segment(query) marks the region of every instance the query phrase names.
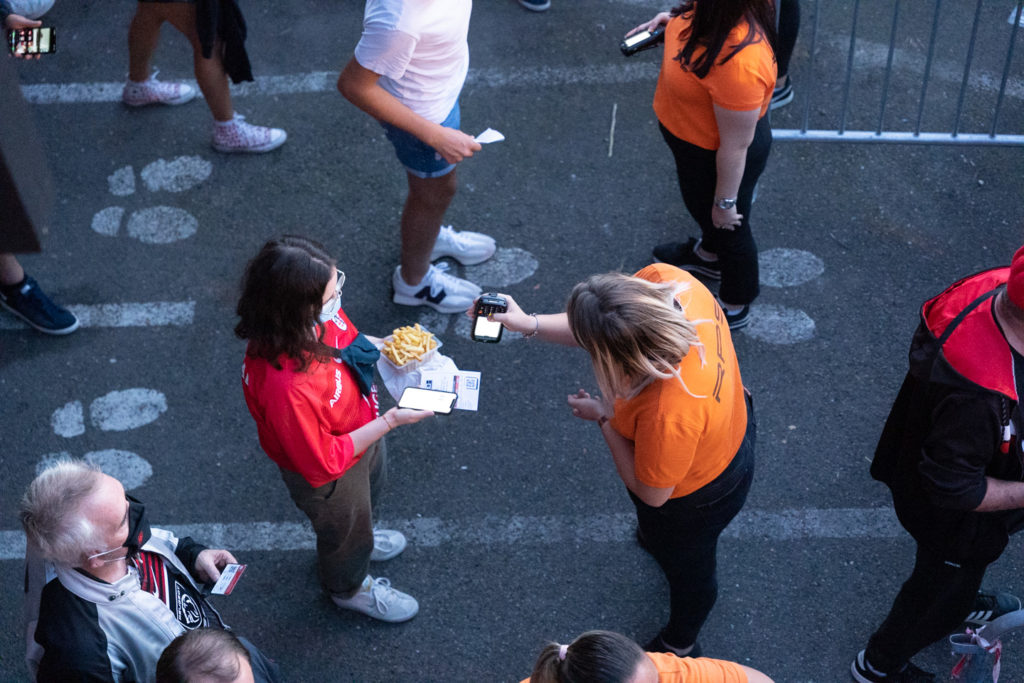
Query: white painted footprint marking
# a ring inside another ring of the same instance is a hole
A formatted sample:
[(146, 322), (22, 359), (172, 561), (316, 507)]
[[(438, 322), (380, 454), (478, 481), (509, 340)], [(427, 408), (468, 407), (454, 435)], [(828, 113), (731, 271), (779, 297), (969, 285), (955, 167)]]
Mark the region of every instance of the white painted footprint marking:
[[(198, 221), (192, 214), (181, 208), (160, 205), (133, 211), (127, 220), (126, 231), (129, 236), (149, 244), (167, 244), (186, 239), (198, 231)], [(169, 160), (159, 159), (145, 166), (139, 174), (147, 190), (151, 192), (164, 191), (178, 193), (194, 188), (206, 180), (212, 173), (212, 163), (198, 156), (183, 156)], [(100, 210), (94, 216), (91, 223), (92, 230), (102, 235), (114, 237), (120, 233), (126, 209), (119, 206), (111, 206)], [(109, 190), (113, 196), (129, 196), (135, 193), (136, 186), (134, 170), (130, 165), (118, 169), (108, 177)]]
[[(143, 388), (131, 388), (109, 392), (93, 400), (89, 407), (90, 425), (102, 431), (126, 431), (140, 428), (157, 420), (167, 409), (166, 395), (156, 390)], [(107, 449), (85, 453), (83, 458), (119, 480), (128, 489), (139, 487), (152, 475), (152, 467), (147, 461), (133, 452), (116, 449)], [(56, 409), (51, 416), (51, 427), (58, 436), (70, 438), (84, 434), (86, 430), (85, 413), (82, 402), (76, 400)], [(71, 456), (68, 451), (44, 455), (37, 467), (37, 472), (56, 459)]]

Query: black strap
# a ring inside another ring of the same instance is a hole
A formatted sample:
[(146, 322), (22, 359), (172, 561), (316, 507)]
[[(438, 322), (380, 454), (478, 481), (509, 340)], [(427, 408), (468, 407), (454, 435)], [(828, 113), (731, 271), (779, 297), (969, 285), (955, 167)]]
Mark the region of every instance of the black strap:
[(966, 317), (971, 312), (986, 300), (990, 298), (1006, 287), (1001, 285), (978, 296), (975, 300), (961, 311), (946, 328), (938, 341), (938, 346), (941, 348), (955, 329)]

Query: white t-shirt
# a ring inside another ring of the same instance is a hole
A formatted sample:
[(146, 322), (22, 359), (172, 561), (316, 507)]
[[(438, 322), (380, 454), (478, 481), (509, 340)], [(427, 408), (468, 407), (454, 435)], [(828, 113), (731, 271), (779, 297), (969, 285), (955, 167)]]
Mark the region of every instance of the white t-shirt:
[(432, 122), (441, 123), (455, 105), (468, 71), (469, 55), (467, 37), (473, 0), (367, 0), (362, 37), (355, 49), (355, 58), (360, 65), (380, 75), (379, 84), (414, 112)]

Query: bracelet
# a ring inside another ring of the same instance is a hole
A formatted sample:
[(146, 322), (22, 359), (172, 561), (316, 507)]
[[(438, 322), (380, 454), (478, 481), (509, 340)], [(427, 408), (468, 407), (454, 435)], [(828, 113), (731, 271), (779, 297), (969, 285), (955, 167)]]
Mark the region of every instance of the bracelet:
[(386, 416), (386, 414), (381, 414), (380, 418), (381, 417), (385, 423), (389, 431), (393, 430), (394, 426), (391, 423)]
[(609, 418), (605, 415), (601, 415), (597, 420), (597, 422), (599, 429), (603, 428), (604, 424), (608, 422)]
[(539, 319), (536, 313), (529, 314), (534, 318), (535, 322), (535, 327), (533, 331), (528, 334), (524, 334), (523, 337), (525, 339), (529, 339), (534, 337), (538, 334), (539, 330)]

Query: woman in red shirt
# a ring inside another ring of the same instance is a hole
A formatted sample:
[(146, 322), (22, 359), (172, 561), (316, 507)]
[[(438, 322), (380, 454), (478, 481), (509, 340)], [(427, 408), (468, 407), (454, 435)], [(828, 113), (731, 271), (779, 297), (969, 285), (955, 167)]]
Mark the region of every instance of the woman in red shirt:
[(296, 506), (308, 516), (317, 538), (318, 571), (321, 583), (336, 605), (393, 623), (413, 618), (419, 609), (416, 599), (392, 588), (388, 579), (368, 575), (369, 562), (390, 559), (402, 551), (407, 543), (401, 532), (372, 529), (372, 501), (383, 482), (386, 461), (383, 435), (400, 425), (409, 424), (433, 415), (429, 412), (394, 408), (380, 415), (373, 372), (379, 353), (372, 340), (359, 333), (340, 306), (344, 274), (321, 246), (303, 237), (285, 236), (267, 242), (246, 268), (235, 334), (248, 342), (243, 368), (243, 389), (248, 409), (256, 422), (261, 447), (276, 464)]
[(775, 44), (775, 13), (773, 0), (687, 0), (630, 32), (665, 26), (665, 48), (653, 105), (662, 135), (674, 156), (683, 203), (700, 228), (702, 238), (656, 245), (652, 253), (657, 260), (721, 281), (719, 296), (731, 329), (739, 329), (749, 323), (749, 305), (759, 293), (758, 257), (749, 219), (756, 184), (767, 163), (771, 145), (771, 129), (766, 116), (776, 83)]

